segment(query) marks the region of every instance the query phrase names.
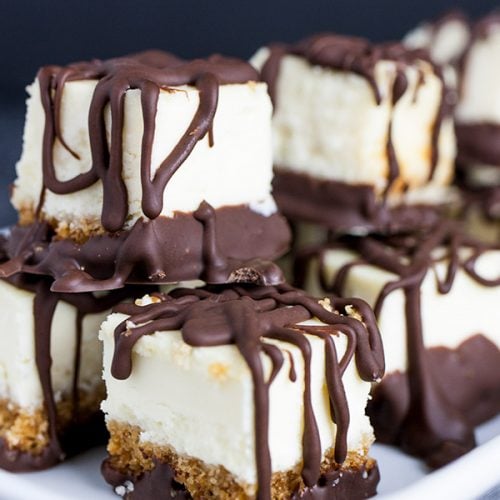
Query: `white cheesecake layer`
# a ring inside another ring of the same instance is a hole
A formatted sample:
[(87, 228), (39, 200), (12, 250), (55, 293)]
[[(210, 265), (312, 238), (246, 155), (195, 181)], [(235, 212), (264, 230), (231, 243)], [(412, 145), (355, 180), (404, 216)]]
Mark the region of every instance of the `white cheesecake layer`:
[[(222, 465), (240, 481), (250, 485), (256, 485), (253, 383), (249, 369), (235, 346), (203, 347), (191, 347), (184, 343), (180, 331), (160, 332), (142, 337), (133, 349), (133, 366), (131, 376), (124, 381), (111, 377), (110, 370), (114, 346), (113, 330), (126, 316), (113, 313), (101, 326), (100, 337), (104, 344), (104, 377), (107, 389), (107, 397), (102, 406), (108, 421), (116, 421), (142, 428), (141, 441), (161, 445), (169, 445), (179, 454), (197, 458), (210, 465)], [(292, 355), (297, 376), (296, 383), (289, 380), (290, 361), (285, 351), (285, 363), (270, 387), (269, 441), (273, 472), (290, 470), (302, 461), (303, 400), (303, 360), (299, 350), (291, 344), (271, 341)], [(365, 413), (370, 384), (359, 379), (355, 365), (351, 362), (343, 377), (350, 414), (348, 437), (348, 449), (363, 454), (373, 439), (372, 429)], [(334, 445), (335, 426), (331, 421), (325, 375), (324, 342), (308, 334), (312, 349), (312, 401), (319, 428), (323, 453)], [(334, 337), (339, 359), (346, 350), (345, 336)], [(269, 375), (271, 366), (267, 357), (263, 356), (262, 360)], [(307, 324), (320, 324), (314, 320)]]
[[(498, 305), (500, 301), (500, 287), (487, 287), (480, 285), (461, 270), (458, 271), (452, 288), (448, 294), (440, 294), (437, 289), (434, 273), (431, 269), (427, 274), (421, 288), (421, 305), (424, 342), (427, 348), (442, 346), (455, 350), (464, 340), (481, 333), (500, 348), (500, 336), (499, 332), (500, 316)], [(404, 292), (397, 290), (387, 296), (381, 311), (378, 322), (383, 341), (386, 365), (386, 374), (396, 371), (406, 372), (407, 360)], [(355, 265), (349, 272), (343, 292), (347, 296), (360, 297), (373, 307), (384, 285), (398, 279), (396, 275), (371, 265)], [(326, 251), (324, 263), (325, 276), (328, 283), (332, 282), (334, 276), (342, 266), (358, 258), (355, 253), (345, 250)], [(500, 251), (489, 251), (481, 256), (476, 267), (482, 277), (497, 278), (500, 274)], [(317, 261), (311, 266), (307, 287), (308, 291), (314, 294), (319, 292)], [(442, 262), (435, 266), (439, 277), (444, 278), (447, 266)]]
[[(30, 412), (40, 408), (44, 402), (35, 357), (33, 301), (35, 294), (18, 288), (4, 281), (0, 281), (0, 307), (3, 326), (0, 336), (0, 399), (5, 399)], [(76, 308), (60, 300), (56, 308), (51, 331), (52, 382), (56, 401), (60, 400), (62, 396), (71, 394), (73, 387), (74, 364), (76, 344)], [(79, 387), (89, 391), (100, 384), (100, 380), (102, 348), (97, 338), (98, 329), (106, 313), (86, 315), (83, 322), (81, 360), (79, 375)]]
[[(441, 100), (442, 83), (427, 63), (421, 62), (416, 66), (407, 66), (405, 72), (408, 82), (407, 90), (394, 106), (392, 102), (392, 88), (396, 73), (396, 63), (388, 60), (379, 61), (375, 68), (375, 78), (382, 100), (377, 104), (373, 90), (365, 78), (355, 74), (312, 65), (303, 58), (287, 54), (282, 60), (276, 84), (276, 107), (273, 119), (274, 143), (274, 161), (277, 166), (322, 179), (357, 184), (361, 183), (373, 185), (378, 194), (386, 188), (389, 169), (387, 142), (391, 120), (393, 143), (400, 168), (399, 184), (404, 181), (413, 190), (449, 184), (452, 174), (456, 147), (452, 123), (448, 118), (443, 124), (438, 142), (439, 158), (433, 179), (428, 182), (431, 165), (432, 141), (431, 135)], [(268, 49), (260, 49), (251, 62), (257, 67), (262, 67), (269, 54)], [(419, 69), (425, 73), (425, 80), (418, 90)]]
[[(214, 145), (210, 148), (207, 136), (197, 143), (194, 149), (169, 182), (164, 193), (163, 215), (170, 216), (176, 211), (187, 212), (194, 211), (204, 199), (215, 208), (227, 205), (249, 205), (264, 216), (275, 212), (275, 205), (270, 194), (272, 175), (271, 115), (272, 108), (265, 84), (249, 82), (245, 84), (222, 85), (219, 89), (219, 100), (213, 124)], [(68, 145), (79, 155), (80, 159), (73, 157), (57, 140), (54, 149), (54, 163), (58, 180), (66, 180), (91, 169), (91, 156), (89, 142), (88, 113), (91, 100), (97, 80), (67, 82), (63, 90), (61, 117), (62, 134)], [(36, 80), (28, 89), (29, 95), (22, 156), (17, 165), (17, 178), (14, 185), (12, 201), (16, 209), (37, 207), (42, 185), (42, 141), (45, 119), (40, 99), (39, 85)], [(169, 91), (161, 91), (158, 104), (151, 167), (152, 174), (172, 150), (188, 126), (199, 104), (199, 93), (194, 87), (185, 86)], [(125, 99), (123, 138), (123, 176), (128, 194), (128, 228), (143, 215), (141, 207), (142, 191), (140, 179), (141, 142), (143, 133), (143, 122), (139, 90), (128, 90)], [(99, 223), (102, 206), (102, 186), (100, 181), (87, 189), (66, 195), (57, 195), (47, 190), (43, 210), (46, 217), (78, 226), (79, 221)], [(110, 112), (107, 108), (106, 119), (108, 138), (110, 133)]]

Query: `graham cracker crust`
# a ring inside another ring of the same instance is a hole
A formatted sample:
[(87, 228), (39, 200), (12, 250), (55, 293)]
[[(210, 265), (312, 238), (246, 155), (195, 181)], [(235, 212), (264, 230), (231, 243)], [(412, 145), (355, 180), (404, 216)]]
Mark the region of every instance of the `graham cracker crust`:
[[(173, 469), (175, 481), (183, 485), (193, 498), (215, 498), (223, 500), (242, 500), (256, 497), (256, 485), (239, 482), (235, 477), (222, 466), (211, 466), (198, 459), (177, 454), (171, 447), (157, 445), (140, 441), (141, 428), (116, 421), (109, 421), (107, 425), (110, 437), (107, 449), (109, 454), (108, 462), (113, 469), (127, 476), (138, 477), (143, 473), (153, 470), (157, 462), (166, 463)], [(271, 488), (272, 498), (278, 500), (289, 499), (294, 492), (303, 490), (305, 486), (300, 476), (300, 464), (295, 468), (285, 472), (279, 472), (272, 475)], [(364, 449), (363, 454), (349, 452), (347, 459), (342, 465), (343, 470), (356, 470), (364, 468), (368, 471), (375, 466), (375, 461), (368, 457)], [(341, 468), (333, 459), (333, 448), (327, 452), (321, 467), (322, 473)]]
[[(45, 409), (40, 407), (30, 412), (3, 398), (0, 402), (0, 438), (4, 440), (9, 449), (16, 450), (34, 455), (40, 455), (49, 444), (49, 425)], [(72, 396), (66, 395), (57, 404), (57, 428), (58, 434), (63, 432), (72, 424), (85, 421), (92, 417), (99, 410), (100, 404), (104, 396), (104, 388), (100, 386), (91, 392), (80, 390), (78, 397), (78, 405), (76, 419), (74, 417)]]
[(68, 239), (80, 244), (85, 243), (90, 237), (104, 234), (105, 232), (100, 220), (89, 220), (83, 219), (73, 220), (70, 222), (47, 217), (42, 213), (37, 218), (35, 211), (32, 206), (24, 206), (18, 209), (18, 222), (20, 226), (27, 226), (34, 223), (38, 219), (45, 221), (53, 228), (56, 234), (56, 239), (60, 240), (64, 239)]

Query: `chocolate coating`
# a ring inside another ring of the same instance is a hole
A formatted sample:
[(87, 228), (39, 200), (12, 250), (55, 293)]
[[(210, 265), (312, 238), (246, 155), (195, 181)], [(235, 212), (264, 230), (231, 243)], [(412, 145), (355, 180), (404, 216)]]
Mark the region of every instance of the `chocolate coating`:
[(391, 207), (382, 200), (378, 200), (372, 187), (368, 185), (354, 185), (328, 180), (318, 179), (303, 173), (298, 173), (285, 169), (275, 168), (275, 176), (273, 182), (273, 195), (281, 211), (292, 220), (298, 220), (316, 223), (330, 230), (341, 233), (349, 232), (354, 229), (365, 232), (396, 233), (425, 228), (434, 225), (444, 210), (445, 206), (404, 205)]
[[(479, 425), (500, 412), (500, 351), (496, 345), (482, 335), (475, 335), (466, 340), (454, 350), (443, 347), (434, 347), (426, 350), (429, 369), (442, 397), (446, 398), (453, 407), (455, 407), (471, 426)], [(368, 411), (378, 440), (385, 443), (400, 444), (399, 432), (408, 413), (410, 405), (410, 392), (407, 373), (394, 372), (386, 375), (380, 384), (374, 387), (373, 397), (368, 406)], [(439, 466), (440, 462), (433, 461), (430, 465)]]
[[(408, 393), (407, 410), (397, 429), (397, 443), (408, 452), (423, 458), (433, 466), (443, 465), (471, 449), (474, 445), (473, 425), (467, 420), (456, 401), (451, 400), (439, 379), (443, 376), (438, 368), (433, 370), (428, 351), (424, 345), (420, 297), (422, 282), (438, 261), (448, 258), (447, 271), (443, 279), (436, 276), (436, 287), (440, 294), (447, 294), (452, 288), (456, 274), (459, 269), (481, 285), (489, 287), (500, 287), (500, 278), (490, 279), (479, 275), (475, 268), (476, 261), (485, 251), (494, 247), (466, 237), (458, 224), (444, 220), (428, 232), (396, 237), (369, 236), (363, 237), (347, 236), (323, 247), (305, 251), (296, 261), (296, 276), (300, 279), (305, 276), (304, 268), (311, 258), (318, 257), (320, 262), (319, 276), (324, 289), (341, 295), (350, 271), (357, 265), (370, 264), (395, 274), (397, 279), (385, 284), (374, 305), (374, 314), (379, 315), (387, 296), (397, 289), (403, 291), (405, 298)], [(360, 255), (358, 259), (347, 264), (337, 272), (333, 284), (326, 283), (325, 279), (323, 255), (327, 250), (340, 247), (350, 249)], [(465, 258), (460, 255), (460, 250), (465, 248), (471, 249), (471, 255)], [(441, 247), (446, 249), (445, 255), (435, 256), (435, 250)], [(391, 387), (391, 381), (385, 385)]]
[(459, 148), (458, 157), (458, 164), (463, 168), (474, 162), (500, 167), (500, 125), (492, 123), (474, 123), (468, 124), (459, 122), (456, 126), (457, 139)]
[[(115, 329), (115, 349), (110, 372), (116, 379), (126, 379), (132, 371), (132, 348), (141, 337), (159, 331), (181, 330), (183, 341), (192, 346), (203, 347), (234, 344), (249, 367), (253, 382), (255, 415), (256, 457), (259, 499), (270, 499), (272, 469), (268, 439), (269, 387), (284, 362), (284, 352), (263, 339), (274, 339), (293, 344), (300, 349), (304, 362), (304, 413), (302, 477), (307, 488), (311, 488), (318, 483), (322, 456), (320, 439), (311, 397), (311, 348), (305, 333), (319, 337), (324, 341), (326, 361), (325, 375), (331, 406), (332, 421), (336, 423), (335, 460), (341, 465), (347, 454), (347, 433), (349, 425), (349, 410), (341, 376), (350, 362), (355, 362), (361, 379), (368, 381), (378, 380), (384, 373), (384, 360), (380, 337), (372, 311), (363, 300), (332, 298), (333, 312), (328, 311), (313, 298), (287, 285), (274, 287), (225, 287), (194, 289), (175, 289), (167, 295), (157, 295), (160, 301), (146, 306), (126, 304), (115, 309), (130, 316)], [(347, 335), (348, 346), (345, 354), (339, 361), (332, 334)], [(262, 355), (268, 356), (272, 364), (270, 379), (266, 382), (262, 361)], [(328, 326), (300, 326), (296, 324), (316, 317)], [(363, 322), (347, 315), (348, 306), (353, 306), (361, 315)]]
[(277, 258), (287, 250), (290, 238), (289, 228), (284, 218), (278, 214), (265, 217), (244, 206), (225, 207), (215, 210), (204, 201), (194, 214), (178, 213), (171, 218), (161, 216), (151, 220), (138, 220), (131, 230), (90, 237), (84, 244), (56, 239), (48, 223), (38, 222), (28, 227), (14, 227), (6, 250), (10, 260), (0, 266), (0, 276), (9, 276), (21, 272), (48, 275), (54, 278), (53, 290), (65, 293), (115, 289), (122, 287), (127, 283), (163, 283), (199, 279), (214, 283), (237, 282), (252, 282), (265, 285), (281, 283), (283, 278), (280, 268), (266, 260)]

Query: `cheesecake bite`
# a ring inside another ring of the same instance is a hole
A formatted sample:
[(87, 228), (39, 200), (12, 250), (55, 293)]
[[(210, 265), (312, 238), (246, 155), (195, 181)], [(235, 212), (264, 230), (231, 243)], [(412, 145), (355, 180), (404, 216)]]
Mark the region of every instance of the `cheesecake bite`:
[[(283, 213), (292, 219), (317, 223), (336, 231), (350, 232), (391, 231), (427, 224), (435, 218), (435, 205), (442, 205), (450, 195), (447, 187), (452, 178), (455, 153), (455, 139), (442, 74), (424, 52), (407, 49), (399, 44), (374, 45), (364, 39), (326, 34), (314, 36), (294, 45), (275, 45), (260, 50), (251, 60), (268, 84), (275, 107), (273, 119), (275, 178), (273, 184), (276, 200)], [(427, 217), (422, 217), (422, 209), (415, 211), (417, 205), (428, 206)]]
[(98, 297), (91, 294), (58, 294), (50, 291), (51, 278), (16, 274), (14, 278), (0, 280), (0, 294), (1, 314), (4, 327), (0, 336), (0, 467), (12, 471), (26, 471), (43, 469), (55, 465), (67, 456), (105, 441), (104, 425), (99, 409), (104, 393), (101, 377), (102, 351), (97, 335), (99, 326), (113, 305), (124, 300), (128, 292), (123, 290)]
[(500, 336), (498, 330), (499, 318), (497, 304), (500, 299), (500, 250), (469, 238), (454, 222), (445, 221), (426, 233), (395, 236), (345, 237), (304, 253), (297, 263), (297, 276), (301, 276), (312, 293), (338, 293), (364, 298), (375, 310), (384, 345), (386, 364), (386, 375), (374, 389), (368, 411), (378, 440), (400, 446), (405, 450), (425, 459), (430, 466), (440, 466), (470, 450), (474, 445), (474, 427), (500, 413)]
[(365, 409), (371, 384), (383, 375), (384, 363), (378, 330), (371, 311), (363, 301), (342, 299), (318, 300), (286, 285), (276, 287), (250, 287), (177, 289), (167, 294), (154, 294), (119, 308), (102, 325), (100, 335), (104, 345), (104, 376), (107, 392), (103, 407), (111, 437), (108, 447), (109, 456), (103, 465), (104, 476), (119, 494), (127, 498), (154, 498), (160, 491), (199, 498), (361, 498), (374, 494), (378, 476), (376, 466), (367, 454), (374, 437)]
[(500, 72), (494, 63), (500, 56), (500, 17), (497, 12), (490, 14), (474, 22), (459, 13), (447, 15), (433, 23), (427, 23), (408, 35), (404, 41), (408, 46), (428, 48), (434, 61), (447, 66), (454, 76), (451, 83), (456, 88), (455, 118), (458, 149), (457, 168), (457, 182), (461, 189), (464, 208), (461, 213), (467, 222), (468, 230), (479, 237), (496, 243), (500, 230), (500, 149), (498, 145), (500, 140)]
[(204, 60), (185, 61), (163, 52), (152, 51), (110, 60), (75, 63), (65, 67), (51, 66), (43, 67), (30, 87), (22, 156), (17, 165), (17, 177), (13, 188), (12, 201), (20, 216), (22, 247), (16, 246), (15, 263), (4, 274), (20, 271), (52, 275), (55, 279), (54, 289), (60, 291), (83, 291), (118, 288), (126, 282), (173, 282), (200, 278), (215, 283), (241, 279), (262, 268), (250, 261), (275, 259), (287, 249), (290, 234), (285, 221), (278, 213), (272, 196), (271, 103), (264, 84), (250, 64), (216, 55)]

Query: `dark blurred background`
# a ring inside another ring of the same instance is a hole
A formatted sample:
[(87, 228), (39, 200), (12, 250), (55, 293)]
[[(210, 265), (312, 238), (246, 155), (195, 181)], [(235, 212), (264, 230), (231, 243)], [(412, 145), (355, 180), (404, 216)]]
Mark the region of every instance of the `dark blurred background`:
[(203, 56), (215, 52), (247, 58), (260, 46), (270, 41), (293, 41), (313, 32), (328, 31), (365, 36), (375, 41), (400, 38), (423, 19), (431, 19), (451, 9), (461, 8), (473, 18), (485, 14), (500, 4), (500, 0), (466, 0), (453, 2), (448, 0), (229, 0), (82, 0), (78, 1), (70, 0), (0, 0), (0, 156), (2, 163), (0, 174), (0, 226), (13, 222), (16, 216), (8, 201), (8, 185), (14, 180), (14, 165), (20, 154), (24, 113), (24, 87), (31, 82), (39, 66), (46, 64), (61, 64), (88, 58), (105, 58), (148, 48), (167, 49), (183, 57)]

